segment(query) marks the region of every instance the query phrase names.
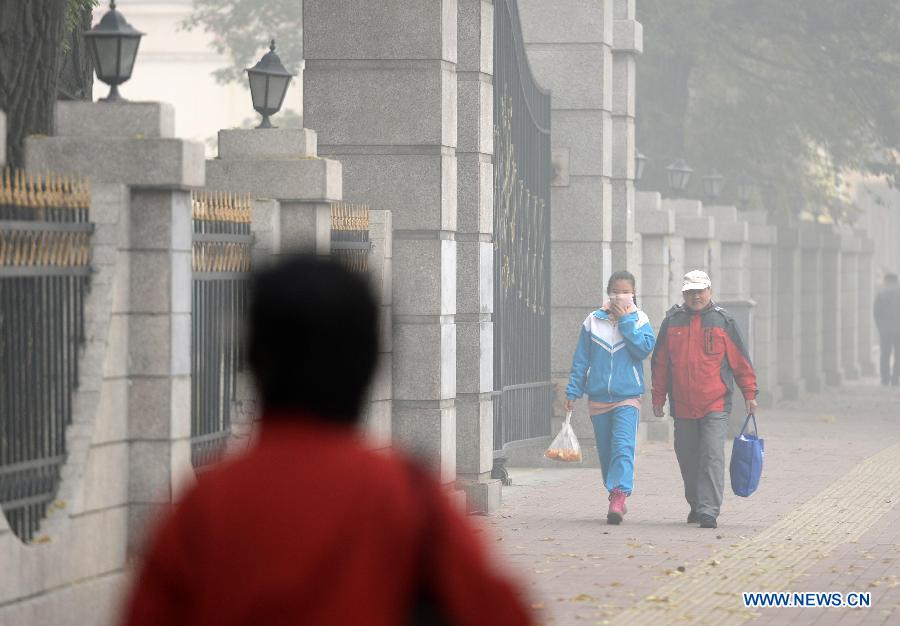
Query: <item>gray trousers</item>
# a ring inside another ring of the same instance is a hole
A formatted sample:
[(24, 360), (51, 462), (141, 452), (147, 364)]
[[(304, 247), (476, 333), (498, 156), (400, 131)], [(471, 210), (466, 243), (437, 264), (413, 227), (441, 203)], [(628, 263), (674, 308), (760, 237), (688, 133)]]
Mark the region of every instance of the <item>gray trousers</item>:
[(718, 517), (724, 493), (725, 438), (728, 430), (729, 414), (725, 412), (711, 412), (699, 419), (675, 418), (674, 423), (674, 446), (684, 483), (685, 498), (694, 512)]

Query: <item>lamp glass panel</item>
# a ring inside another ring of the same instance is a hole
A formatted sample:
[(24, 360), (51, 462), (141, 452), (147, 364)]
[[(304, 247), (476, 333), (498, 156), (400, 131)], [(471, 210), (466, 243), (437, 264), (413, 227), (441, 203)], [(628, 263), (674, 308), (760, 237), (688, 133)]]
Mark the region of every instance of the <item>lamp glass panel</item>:
[(267, 108), (274, 111), (280, 109), (287, 87), (290, 77), (286, 76), (271, 76), (269, 80), (268, 91), (266, 105)]
[(674, 190), (684, 190), (687, 186), (689, 175), (684, 170), (676, 169), (672, 169), (668, 171), (669, 186)]
[(710, 176), (703, 179), (705, 196), (716, 198), (720, 195), (722, 189), (723, 183), (721, 178), (713, 176)]
[(140, 39), (139, 37), (123, 37), (120, 52), (119, 78), (124, 81), (131, 77), (134, 64)]
[(669, 186), (671, 189), (675, 190), (679, 188), (677, 182), (678, 182), (677, 177), (677, 173), (671, 170), (667, 170), (667, 175)]
[(265, 105), (267, 86), (267, 75), (257, 72), (249, 72), (249, 80), (252, 99), (254, 109), (258, 110), (265, 109)]
[(93, 40), (96, 52), (95, 59), (97, 76), (104, 82), (115, 81), (117, 71), (118, 49), (119, 41), (117, 37), (93, 37)]

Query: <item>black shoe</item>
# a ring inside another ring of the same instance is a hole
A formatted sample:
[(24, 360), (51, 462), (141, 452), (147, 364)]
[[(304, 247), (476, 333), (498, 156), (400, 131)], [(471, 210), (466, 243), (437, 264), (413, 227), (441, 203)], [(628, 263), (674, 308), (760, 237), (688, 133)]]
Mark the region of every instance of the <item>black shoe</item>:
[(695, 524), (700, 522), (701, 518), (700, 514), (692, 510), (687, 517), (686, 523), (691, 524)]
[(717, 528), (717, 522), (716, 518), (711, 515), (707, 514), (700, 514), (699, 516), (700, 528)]

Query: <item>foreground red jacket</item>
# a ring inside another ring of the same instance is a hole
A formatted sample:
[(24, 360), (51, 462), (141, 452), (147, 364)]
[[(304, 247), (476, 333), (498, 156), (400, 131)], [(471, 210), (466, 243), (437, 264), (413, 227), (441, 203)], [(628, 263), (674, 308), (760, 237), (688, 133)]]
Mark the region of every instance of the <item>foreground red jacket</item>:
[(265, 420), (258, 445), (244, 456), (208, 471), (162, 524), (152, 540), (128, 604), (124, 623), (133, 626), (215, 625), (219, 626), (338, 625), (384, 626), (409, 623), (413, 604), (427, 591), (450, 624), (515, 625), (531, 623), (527, 610), (509, 582), (495, 571), (468, 520), (454, 508), (437, 482), (398, 455), (368, 451), (353, 428), (285, 420)]
[(731, 411), (732, 380), (736, 381), (745, 399), (754, 399), (758, 392), (756, 376), (746, 349), (734, 320), (721, 307), (711, 304), (701, 311), (695, 312), (680, 304), (669, 310), (661, 325), (652, 359), (652, 405), (664, 406), (667, 394), (670, 401), (670, 415), (680, 418), (700, 418), (712, 411)]

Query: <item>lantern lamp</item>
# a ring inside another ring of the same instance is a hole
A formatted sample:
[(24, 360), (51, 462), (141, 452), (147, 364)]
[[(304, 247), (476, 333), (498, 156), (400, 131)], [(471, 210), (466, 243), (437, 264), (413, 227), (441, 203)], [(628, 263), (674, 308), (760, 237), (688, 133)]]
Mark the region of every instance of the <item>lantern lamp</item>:
[(142, 33), (133, 28), (116, 8), (115, 0), (111, 0), (110, 9), (92, 30), (82, 33), (86, 40), (98, 79), (111, 87), (109, 94), (104, 100), (110, 102), (123, 100), (117, 87), (130, 79), (134, 65)]
[(252, 100), (254, 109), (264, 117), (258, 128), (273, 128), (269, 118), (281, 109), (291, 78), (296, 75), (289, 72), (283, 65), (275, 50), (275, 40), (271, 39), (270, 49), (253, 68), (248, 68), (247, 71)]
[(704, 193), (706, 197), (712, 200), (718, 199), (722, 192), (724, 186), (725, 178), (714, 168), (711, 172), (702, 178)]
[(687, 189), (693, 170), (683, 159), (678, 159), (673, 163), (666, 167), (668, 182), (670, 189), (677, 194)]

